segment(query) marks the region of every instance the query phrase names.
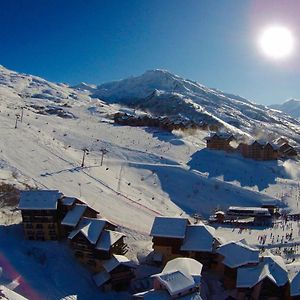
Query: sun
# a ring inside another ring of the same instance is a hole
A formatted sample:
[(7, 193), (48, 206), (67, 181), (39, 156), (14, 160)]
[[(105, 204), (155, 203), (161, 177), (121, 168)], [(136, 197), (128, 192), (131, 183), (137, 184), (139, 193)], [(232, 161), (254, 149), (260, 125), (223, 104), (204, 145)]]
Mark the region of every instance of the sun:
[(259, 39), (259, 45), (262, 50), (264, 54), (271, 58), (276, 59), (282, 59), (291, 55), (294, 49), (294, 38), (292, 32), (287, 28), (283, 26), (270, 26), (263, 30)]

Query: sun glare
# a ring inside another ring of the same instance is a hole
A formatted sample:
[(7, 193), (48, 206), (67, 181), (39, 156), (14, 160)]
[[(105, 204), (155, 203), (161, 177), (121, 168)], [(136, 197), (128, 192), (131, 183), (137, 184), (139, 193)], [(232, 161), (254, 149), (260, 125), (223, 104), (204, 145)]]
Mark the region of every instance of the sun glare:
[(294, 49), (294, 40), (293, 36), (291, 32), (288, 28), (281, 26), (271, 26), (264, 29), (259, 39), (259, 44), (264, 54), (271, 58), (276, 59), (281, 59), (287, 57), (291, 55)]

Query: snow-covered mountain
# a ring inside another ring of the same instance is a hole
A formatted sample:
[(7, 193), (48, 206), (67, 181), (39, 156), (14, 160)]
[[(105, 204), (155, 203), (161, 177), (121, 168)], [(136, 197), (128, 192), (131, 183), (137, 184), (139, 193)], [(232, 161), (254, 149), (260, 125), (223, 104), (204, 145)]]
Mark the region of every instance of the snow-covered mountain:
[(297, 119), (300, 119), (300, 100), (292, 99), (290, 99), (281, 104), (278, 104), (270, 105), (270, 108), (272, 108), (283, 112)]
[(300, 123), (289, 116), (270, 109), (262, 105), (258, 105), (239, 96), (222, 92), (216, 89), (207, 88), (199, 83), (186, 79), (184, 79), (165, 70), (152, 70), (146, 72), (140, 76), (127, 78), (123, 80), (106, 83), (100, 85), (92, 92), (92, 96), (100, 98), (111, 103), (116, 102), (140, 108), (156, 115), (169, 115), (180, 114), (197, 122), (203, 121), (209, 124), (217, 124), (226, 129), (237, 133), (244, 134), (256, 135), (258, 131), (266, 130), (268, 132), (272, 132), (278, 135), (286, 135), (290, 138), (300, 141), (298, 137)]
[[(112, 123), (111, 115), (118, 111), (133, 111), (124, 105), (132, 103), (137, 107), (159, 114), (180, 114), (201, 119), (204, 115), (211, 121), (221, 122), (227, 129), (245, 134), (253, 133), (257, 127), (257, 134), (264, 129), (275, 135), (284, 135), (296, 139), (296, 131), (300, 129), (297, 121), (283, 114), (252, 103), (239, 97), (220, 92), (163, 71), (150, 71), (139, 77), (95, 87), (84, 84), (73, 88), (63, 84), (55, 84), (35, 76), (17, 73), (0, 67), (0, 182), (12, 184), (19, 188), (34, 188), (57, 189), (66, 195), (81, 198), (107, 218), (116, 224), (126, 233), (129, 247), (128, 256), (133, 259), (144, 258), (151, 251), (151, 240), (148, 236), (155, 216), (162, 215), (172, 216), (197, 214), (207, 218), (216, 208), (225, 209), (231, 205), (255, 206), (272, 201), (299, 214), (300, 208), (296, 200), (299, 192), (300, 162), (295, 160), (261, 162), (245, 159), (237, 154), (229, 154), (222, 151), (210, 151), (205, 148), (205, 137), (210, 133), (201, 129), (194, 134), (172, 133), (153, 128), (118, 126)], [(15, 272), (10, 273), (6, 263), (0, 278), (0, 284), (18, 281), (17, 291), (31, 299), (63, 299), (68, 295), (77, 294), (79, 299), (131, 299), (129, 295), (102, 293), (93, 285), (89, 274), (71, 257), (67, 246), (55, 243), (48, 245), (25, 241), (19, 224), (20, 216), (13, 207), (0, 207), (0, 240), (5, 240), (0, 250), (22, 277)], [(84, 147), (90, 150), (85, 162), (85, 166), (81, 167)], [(16, 114), (21, 114), (22, 108), (24, 115), (15, 128)], [(40, 265), (39, 255), (46, 257), (47, 265)], [(100, 160), (104, 149), (106, 154), (102, 165)], [(34, 290), (28, 290), (28, 286), (32, 286)], [(40, 298), (33, 298), (36, 293)]]

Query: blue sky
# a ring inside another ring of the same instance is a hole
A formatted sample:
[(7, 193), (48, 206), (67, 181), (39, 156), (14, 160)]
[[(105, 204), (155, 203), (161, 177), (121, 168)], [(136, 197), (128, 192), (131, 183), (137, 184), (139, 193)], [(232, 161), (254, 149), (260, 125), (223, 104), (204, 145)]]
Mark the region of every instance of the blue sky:
[(52, 81), (74, 84), (82, 81), (96, 84), (140, 74), (146, 70), (159, 68), (166, 69), (183, 77), (198, 81), (208, 86), (238, 94), (260, 103), (267, 104), (281, 102), (289, 98), (300, 98), (299, 78), (300, 72), (300, 61), (296, 54), (282, 62), (272, 61), (261, 54), (257, 46), (257, 36), (265, 25), (277, 23), (285, 25), (294, 30), (297, 39), (299, 4), (296, 0), (285, 1), (265, 0), (240, 1), (236, 0), (113, 0), (10, 0), (0, 2), (0, 64), (14, 70), (37, 75)]

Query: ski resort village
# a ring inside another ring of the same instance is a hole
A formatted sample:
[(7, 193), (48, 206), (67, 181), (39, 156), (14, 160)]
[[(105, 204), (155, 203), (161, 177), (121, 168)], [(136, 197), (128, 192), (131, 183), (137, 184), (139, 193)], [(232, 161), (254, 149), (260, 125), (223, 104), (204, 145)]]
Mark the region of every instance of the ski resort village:
[(300, 121), (278, 110), (259, 105), (238, 96), (207, 87), (163, 70), (150, 70), (139, 76), (95, 86), (82, 83), (75, 86), (53, 83), (38, 77), (9, 70), (0, 66), (0, 128), (1, 132), (0, 163), (0, 221), (0, 299), (60, 300), (113, 299), (179, 299), (183, 300), (262, 299), (300, 299)]

